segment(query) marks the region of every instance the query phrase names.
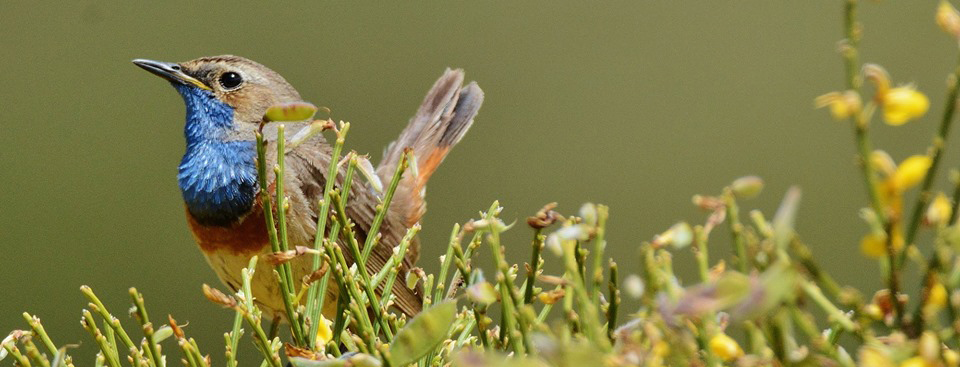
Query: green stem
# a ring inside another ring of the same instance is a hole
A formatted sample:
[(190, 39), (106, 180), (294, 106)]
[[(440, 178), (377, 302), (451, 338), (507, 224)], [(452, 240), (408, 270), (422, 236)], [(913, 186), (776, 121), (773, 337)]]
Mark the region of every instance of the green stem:
[(228, 340), (229, 353), (226, 355), (227, 359), (227, 367), (237, 367), (237, 362), (236, 357), (238, 350), (237, 350), (240, 338), (243, 332), (241, 328), (242, 322), (243, 320), (241, 312), (237, 311), (235, 315), (233, 327), (231, 331), (228, 335)]
[[(343, 299), (347, 306), (354, 314), (355, 319), (357, 320), (358, 334), (363, 337), (366, 344), (369, 348), (374, 349), (376, 344), (374, 340), (376, 335), (373, 332), (373, 327), (367, 312), (356, 312), (353, 308), (353, 303), (350, 299), (356, 302), (362, 302), (363, 298), (357, 284), (350, 272), (347, 264), (340, 247), (333, 244), (326, 239), (323, 244), (327, 254), (330, 254), (331, 268), (341, 287), (341, 294), (337, 297)], [(343, 294), (344, 288), (348, 294)]]
[[(947, 222), (947, 226), (953, 225), (956, 223), (958, 216), (958, 210), (960, 210), (960, 177), (958, 177), (956, 182), (954, 182), (954, 191), (952, 195), (952, 200), (953, 206), (950, 218)], [(957, 172), (958, 176), (960, 176), (960, 171)], [(960, 81), (957, 82), (960, 83)]]
[(146, 346), (144, 350), (147, 356), (152, 362), (155, 367), (163, 367), (164, 365), (161, 360), (161, 356), (159, 348), (154, 339), (154, 329), (152, 324), (149, 320), (142, 295), (134, 288), (130, 288), (129, 291), (131, 298), (135, 305), (135, 310), (142, 327), (146, 340)]
[[(504, 258), (504, 249), (501, 244), (500, 239), (500, 232), (501, 230), (499, 220), (496, 216), (499, 211), (499, 206), (495, 205), (496, 209), (487, 212), (485, 218), (488, 221), (490, 233), (488, 240), (493, 257), (500, 274), (496, 276), (503, 294), (502, 303), (504, 307), (504, 315), (508, 315), (512, 313), (517, 325), (516, 329), (522, 337), (522, 343), (524, 348), (515, 351), (522, 353), (524, 349), (527, 353), (534, 354), (536, 351), (531, 348), (531, 343), (529, 334), (531, 325), (534, 321), (522, 308), (521, 298), (517, 291), (516, 287), (512, 282), (510, 277), (509, 266)], [(507, 331), (511, 328), (503, 328)]]
[(791, 249), (796, 256), (799, 257), (799, 262), (815, 281), (818, 286), (828, 294), (835, 299), (840, 298), (841, 294), (840, 286), (836, 282), (830, 275), (822, 271), (813, 258), (812, 253), (807, 246), (795, 238), (791, 243)]
[[(347, 318), (348, 307), (346, 303), (346, 299), (345, 294), (347, 293), (346, 289), (338, 284), (338, 288), (337, 311), (334, 322), (334, 327), (332, 331), (332, 340), (341, 340), (342, 334), (348, 321)], [(327, 273), (333, 272), (333, 264), (329, 264), (330, 268)]]
[[(32, 366), (27, 357), (22, 354), (13, 342), (3, 344), (3, 347), (10, 355), (14, 357), (18, 366), (28, 367)], [(111, 367), (115, 366), (120, 367), (117, 365), (111, 364)]]
[[(924, 210), (930, 202), (932, 195), (930, 189), (935, 178), (949, 134), (960, 90), (960, 60), (958, 60), (957, 65), (951, 77), (951, 85), (945, 103), (944, 111), (937, 134), (934, 138), (930, 148), (931, 164), (925, 175), (909, 224), (905, 244), (912, 247), (917, 234)], [(898, 260), (898, 264), (902, 264), (906, 256), (907, 251), (903, 250)]]
[(129, 336), (116, 317), (112, 316), (104, 305), (95, 294), (89, 286), (81, 286), (81, 291), (92, 304), (95, 311), (106, 321), (107, 321), (116, 334), (119, 335), (121, 340), (126, 348), (130, 353), (131, 357), (136, 361), (140, 361), (142, 358), (142, 354)]
[[(346, 239), (357, 266), (357, 272), (360, 276), (366, 293), (369, 306), (372, 308), (377, 320), (384, 331), (388, 341), (393, 339), (393, 335), (387, 321), (384, 317), (380, 317), (382, 312), (381, 309), (380, 300), (376, 294), (376, 284), (373, 283), (366, 266), (366, 261), (362, 254), (351, 224), (346, 216), (346, 210), (338, 192), (334, 192), (331, 196), (331, 200), (336, 209), (336, 216), (340, 225), (342, 233)], [(375, 235), (376, 232), (369, 232), (368, 237)], [(374, 335), (378, 330), (374, 327)], [(354, 298), (359, 301), (359, 297)]]
[(252, 278), (256, 270), (256, 265), (258, 260), (258, 256), (252, 256), (247, 267), (241, 271), (243, 286), (244, 304), (237, 310), (242, 313), (243, 317), (254, 331), (252, 336), (256, 345), (264, 358), (264, 364), (274, 367), (281, 367), (280, 357), (273, 352), (270, 346), (271, 344), (260, 324), (261, 318), (259, 314), (259, 310), (254, 306), (252, 292)]
[[(580, 305), (582, 328), (584, 333), (588, 339), (594, 341), (601, 350), (606, 351), (610, 349), (609, 339), (602, 337), (599, 333), (599, 323), (598, 310), (593, 305), (587, 292), (576, 258), (577, 256), (576, 251), (577, 245), (576, 241), (569, 240), (563, 242), (563, 257), (565, 261), (568, 285), (573, 288), (573, 297), (576, 297)], [(571, 294), (564, 297), (571, 297)]]
[(858, 26), (856, 18), (856, 9), (858, 4), (858, 0), (847, 0), (845, 4), (845, 12), (844, 25), (847, 47), (843, 51), (843, 55), (845, 62), (847, 77), (847, 89), (854, 90), (860, 90), (860, 85), (858, 77), (860, 65), (858, 59), (858, 50), (857, 48), (859, 43)]
[[(120, 367), (119, 357), (112, 353), (112, 347), (107, 342), (105, 337), (96, 325), (96, 323), (91, 313), (87, 310), (83, 310), (82, 319), (81, 321), (84, 328), (93, 336), (105, 358), (108, 365), (112, 367)], [(24, 366), (31, 366), (27, 362)], [(157, 367), (161, 367), (161, 365), (156, 365)]]
[[(259, 192), (268, 233), (268, 238), (271, 245), (271, 250), (275, 253), (281, 252), (280, 243), (273, 216), (273, 211), (267, 183), (265, 142), (262, 133), (256, 133), (258, 159), (257, 163), (258, 169), (258, 176), (260, 188)], [(304, 344), (303, 334), (300, 323), (297, 317), (292, 299), (291, 288), (286, 283), (287, 278), (285, 269), (289, 268), (289, 264), (285, 263), (275, 266), (280, 274), (279, 281), (281, 290), (280, 291), (284, 304), (285, 311), (296, 343), (300, 346)], [(275, 189), (278, 195), (282, 195), (282, 181), (283, 171), (276, 173), (278, 185)], [(278, 214), (282, 215), (283, 210), (281, 205), (278, 209)], [(278, 160), (283, 156), (282, 149), (278, 155)], [(282, 134), (282, 125), (278, 129), (278, 133)], [(282, 135), (278, 137), (278, 142), (283, 141)]]
[(607, 313), (607, 335), (613, 343), (614, 339), (614, 332), (617, 326), (617, 315), (620, 302), (620, 292), (618, 286), (618, 268), (616, 263), (611, 258), (609, 266), (609, 281), (608, 285), (609, 297), (609, 303)]
[(874, 170), (873, 165), (869, 163), (869, 158), (872, 153), (872, 149), (868, 134), (868, 122), (865, 117), (858, 114), (854, 123), (855, 129), (855, 138), (858, 150), (857, 162), (860, 167), (864, 181), (871, 203), (872, 208), (876, 214), (878, 219), (882, 223), (887, 223), (888, 219), (886, 211), (883, 206), (879, 189), (880, 185)]
[(739, 271), (744, 274), (749, 274), (750, 263), (746, 246), (746, 242), (743, 236), (743, 226), (739, 217), (739, 209), (732, 191), (730, 188), (725, 188), (723, 194), (729, 227), (737, 256)]
[[(914, 322), (907, 334), (911, 336), (919, 336), (920, 332), (926, 329), (926, 324), (927, 320), (924, 314), (923, 309), (932, 286), (936, 284), (938, 275), (942, 268), (944, 261), (941, 256), (941, 251), (949, 250), (949, 246), (942, 239), (938, 239), (935, 244), (929, 259), (921, 281), (920, 292), (921, 297), (915, 307), (913, 314), (913, 318)], [(947, 308), (953, 313), (952, 302), (948, 302)], [(954, 318), (949, 319), (954, 321)]]
[(709, 279), (709, 263), (708, 240), (706, 233), (703, 226), (698, 225), (694, 227), (694, 248), (693, 246), (694, 253), (698, 266), (698, 270), (701, 282), (707, 282)]
[[(277, 132), (277, 164), (275, 168), (275, 190), (277, 207), (278, 243), (280, 252), (285, 252), (289, 249), (286, 222), (286, 214), (289, 209), (289, 205), (285, 193), (284, 185), (285, 181), (285, 125), (279, 124)], [(290, 262), (284, 262), (276, 267), (283, 279), (281, 286), (285, 287), (285, 306), (289, 301), (290, 307), (288, 312), (289, 322), (295, 343), (306, 347), (307, 342), (304, 336), (304, 326), (296, 311), (297, 304), (293, 300), (297, 294), (296, 285), (293, 278)]]
[(181, 349), (184, 356), (184, 360), (187, 362), (187, 366), (192, 367), (198, 367), (202, 366), (202, 362), (196, 358), (196, 354), (191, 350), (193, 346), (186, 341), (182, 339), (178, 339), (178, 345)]
[(345, 206), (347, 205), (349, 197), (351, 190), (353, 178), (355, 171), (358, 165), (358, 162), (356, 153), (351, 151), (347, 156), (349, 160), (347, 164), (347, 168), (344, 181), (342, 187), (340, 191), (342, 196), (342, 200)]
[(853, 321), (849, 319), (845, 313), (834, 305), (822, 292), (819, 287), (807, 280), (800, 280), (800, 285), (805, 294), (809, 297), (842, 328), (847, 331), (853, 331), (857, 328)]
[[(868, 135), (868, 128), (869, 122), (863, 112), (854, 113), (852, 118), (856, 143), (858, 150), (857, 162), (860, 167), (865, 185), (871, 202), (871, 206), (882, 223), (887, 222), (887, 214), (883, 207), (877, 179), (872, 165), (869, 161), (872, 150)], [(856, 17), (858, 0), (846, 0), (845, 7), (844, 27), (845, 31), (845, 45), (841, 53), (844, 59), (846, 68), (846, 89), (855, 91), (859, 94), (861, 83), (859, 76), (860, 72), (860, 67), (858, 55), (859, 37), (859, 27)]]
[(534, 286), (541, 261), (541, 256), (540, 254), (544, 245), (545, 236), (542, 235), (542, 228), (536, 228), (534, 234), (532, 245), (532, 253), (530, 265), (530, 268), (527, 274), (527, 278), (523, 300), (523, 304), (530, 304), (531, 303), (534, 291)]
[(33, 361), (41, 367), (50, 367), (50, 362), (41, 353), (36, 345), (29, 336), (22, 339), (22, 342), (28, 358)]
[(362, 259), (365, 261), (371, 254), (374, 246), (374, 242), (380, 227), (388, 211), (394, 195), (401, 179), (402, 175), (408, 166), (412, 151), (405, 151), (401, 158), (395, 171), (389, 187), (385, 195), (381, 204), (377, 208), (377, 212), (373, 222), (369, 230), (364, 246)]
[(593, 283), (593, 291), (592, 300), (594, 305), (599, 309), (600, 305), (600, 295), (602, 291), (603, 277), (603, 253), (606, 246), (605, 235), (605, 227), (609, 211), (608, 207), (601, 205), (596, 205), (597, 217), (597, 223), (594, 241), (594, 246)]
[[(460, 228), (459, 224), (454, 224), (454, 226), (450, 236), (446, 253), (444, 256), (440, 271), (436, 288), (433, 298), (438, 301), (442, 300), (446, 286), (444, 283), (448, 274), (450, 266), (453, 262), (454, 243), (459, 242), (460, 234), (459, 236)], [(450, 286), (452, 287), (454, 283), (451, 282)]]
[[(420, 225), (416, 223), (413, 227), (409, 228), (400, 243), (398, 252), (391, 257), (381, 271), (373, 281), (373, 287), (376, 288), (382, 280), (384, 284), (383, 293), (381, 297), (382, 308), (385, 309), (393, 289), (394, 284), (399, 273), (399, 269), (403, 261), (404, 255), (413, 239), (420, 230)], [(386, 320), (385, 313), (383, 319)], [(385, 328), (388, 330), (391, 328)]]
[(40, 337), (41, 340), (45, 347), (51, 354), (51, 355), (57, 353), (58, 350), (53, 342), (46, 332), (44, 328), (39, 319), (35, 316), (33, 316), (26, 312), (22, 313), (24, 318), (30, 326), (36, 336)]
[(899, 328), (903, 325), (905, 313), (904, 304), (899, 301), (900, 285), (900, 272), (897, 266), (896, 250), (893, 244), (894, 239), (892, 235), (892, 227), (888, 224), (884, 231), (889, 234), (886, 236), (885, 245), (889, 270), (887, 285), (894, 308), (894, 315), (893, 324), (895, 328)]
[[(323, 197), (320, 202), (315, 237), (314, 250), (321, 251), (323, 247), (322, 243), (325, 236), (327, 219), (329, 215), (330, 195), (336, 182), (337, 172), (337, 166), (350, 124), (345, 122), (337, 133), (337, 138), (332, 151), (329, 163), (327, 178), (324, 189)], [(320, 284), (311, 284), (308, 290), (306, 314), (316, 326), (322, 312), (323, 306), (322, 302), (325, 295), (329, 277), (329, 270)], [(314, 255), (312, 271), (317, 271), (321, 265), (321, 256)], [(316, 332), (311, 332), (308, 336), (311, 347), (316, 343)]]

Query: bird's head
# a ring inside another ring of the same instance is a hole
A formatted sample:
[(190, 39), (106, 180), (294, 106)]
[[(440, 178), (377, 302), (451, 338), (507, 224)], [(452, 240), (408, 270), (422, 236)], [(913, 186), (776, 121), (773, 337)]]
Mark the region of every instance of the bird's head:
[(196, 139), (243, 140), (252, 139), (251, 131), (259, 124), (267, 108), (276, 104), (300, 101), (299, 93), (279, 74), (260, 64), (245, 58), (229, 55), (205, 57), (179, 63), (173, 63), (142, 59), (133, 60), (134, 64), (169, 81), (183, 97), (187, 110), (187, 140)]

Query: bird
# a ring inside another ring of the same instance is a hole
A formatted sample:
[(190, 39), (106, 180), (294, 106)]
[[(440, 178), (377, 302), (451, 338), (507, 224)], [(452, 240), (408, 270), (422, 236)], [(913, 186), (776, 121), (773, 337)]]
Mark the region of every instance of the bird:
[[(177, 179), (184, 203), (187, 223), (199, 248), (218, 277), (226, 286), (236, 291), (242, 287), (241, 273), (253, 256), (271, 253), (263, 204), (260, 199), (255, 133), (261, 128), (265, 144), (267, 168), (276, 163), (277, 122), (259, 126), (268, 107), (281, 104), (303, 102), (297, 90), (278, 73), (257, 62), (239, 56), (220, 55), (176, 63), (142, 59), (132, 60), (135, 65), (168, 81), (183, 99), (186, 113), (184, 127), (186, 149), (178, 168)], [(475, 81), (464, 85), (463, 70), (448, 68), (434, 84), (397, 139), (386, 147), (375, 174), (386, 183), (390, 181), (406, 149), (412, 152), (414, 165), (402, 176), (380, 229), (381, 238), (366, 263), (371, 275), (383, 267), (408, 228), (418, 223), (426, 211), (425, 185), (439, 165), (470, 128), (485, 96)], [(290, 246), (313, 246), (322, 196), (327, 182), (332, 149), (321, 133), (284, 153), (285, 164), (283, 194), (288, 198), (287, 231)], [(363, 244), (381, 198), (362, 180), (353, 180), (346, 215), (354, 224), (359, 243)], [(285, 308), (278, 283), (271, 271), (256, 271), (251, 282), (253, 296), (264, 314), (279, 320), (285, 319)], [(394, 308), (410, 317), (422, 309), (422, 286), (410, 287), (398, 282), (393, 288)], [(411, 271), (419, 256), (419, 241), (415, 240), (409, 246), (400, 267), (400, 277)], [(290, 261), (295, 280), (311, 273), (313, 263), (309, 256), (300, 256)], [(332, 319), (336, 312), (337, 287), (329, 287), (322, 310), (324, 316)], [(275, 173), (267, 169), (268, 193), (275, 195)], [(334, 180), (338, 188), (342, 182), (345, 168), (341, 168)], [(306, 124), (284, 122), (289, 131)], [(348, 261), (354, 263), (349, 251), (343, 251)]]

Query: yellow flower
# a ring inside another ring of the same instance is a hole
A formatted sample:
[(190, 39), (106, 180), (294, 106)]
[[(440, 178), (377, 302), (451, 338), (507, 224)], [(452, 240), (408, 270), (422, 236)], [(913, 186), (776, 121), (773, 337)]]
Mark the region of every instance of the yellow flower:
[(653, 354), (659, 357), (664, 357), (668, 355), (670, 350), (670, 345), (666, 342), (662, 340), (659, 340), (653, 344), (652, 350)]
[(912, 119), (915, 119), (923, 116), (929, 108), (929, 101), (927, 97), (910, 86), (906, 86), (889, 89), (880, 96), (883, 104), (883, 116), (888, 125), (897, 126), (901, 125)]
[(815, 99), (815, 107), (818, 108), (828, 107), (832, 117), (836, 120), (844, 120), (859, 112), (861, 108), (861, 103), (859, 95), (851, 90), (844, 92), (831, 92), (820, 96)]
[(728, 362), (736, 359), (744, 355), (744, 352), (737, 342), (732, 338), (721, 332), (712, 337), (709, 342), (710, 351), (724, 361)]
[(566, 292), (562, 289), (552, 290), (553, 291), (542, 292), (537, 295), (538, 299), (543, 303), (547, 305), (551, 305), (554, 304), (563, 298)]
[(950, 349), (943, 350), (943, 358), (947, 367), (955, 367), (960, 366), (960, 353)]
[(927, 362), (924, 358), (917, 356), (918, 357), (913, 357), (906, 360), (899, 364), (899, 367), (933, 367), (933, 364)]
[(941, 29), (948, 34), (956, 38), (960, 35), (960, 14), (947, 0), (941, 0), (935, 16), (936, 22)]
[(320, 317), (320, 321), (317, 325), (317, 337), (316, 341), (318, 349), (322, 349), (333, 337), (332, 332), (330, 326), (332, 322), (321, 315)]
[(948, 296), (947, 291), (945, 287), (942, 283), (937, 282), (931, 287), (927, 296), (926, 307), (929, 307), (933, 310), (937, 310), (941, 309), (946, 305)]
[(884, 315), (882, 309), (876, 303), (872, 303), (864, 306), (864, 314), (875, 320), (882, 320)]
[(925, 155), (914, 155), (904, 160), (897, 168), (893, 175), (890, 179), (889, 183), (892, 189), (896, 191), (902, 192), (919, 184), (924, 178), (932, 163), (932, 159)]
[(935, 332), (929, 331), (924, 331), (920, 337), (917, 347), (919, 357), (931, 363), (934, 363), (940, 359), (942, 348), (942, 344)]
[[(887, 239), (885, 235), (871, 233), (863, 237), (860, 244), (861, 252), (866, 256), (872, 258), (879, 258), (887, 256)], [(904, 239), (898, 230), (894, 229), (892, 246), (895, 251), (899, 252), (904, 246)]]
[(859, 354), (859, 361), (861, 366), (891, 367), (895, 366), (887, 351), (871, 346), (867, 346), (860, 349)]
[(861, 239), (860, 246), (861, 252), (868, 257), (875, 258), (880, 258), (886, 254), (885, 241), (885, 236), (874, 234), (868, 234)]
[(929, 206), (926, 215), (926, 222), (931, 225), (937, 225), (942, 224), (949, 220), (952, 213), (952, 205), (951, 200), (943, 193), (940, 191)]

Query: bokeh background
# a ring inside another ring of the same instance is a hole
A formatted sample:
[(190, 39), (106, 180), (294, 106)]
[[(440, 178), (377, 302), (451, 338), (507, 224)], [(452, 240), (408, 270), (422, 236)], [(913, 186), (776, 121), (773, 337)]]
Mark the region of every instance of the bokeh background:
[[(712, 194), (737, 177), (756, 173), (768, 182), (763, 195), (744, 204), (771, 213), (790, 184), (805, 190), (797, 228), (835, 278), (870, 293), (880, 285), (875, 262), (859, 255), (858, 240), (866, 230), (856, 213), (867, 202), (854, 162), (851, 128), (812, 108), (813, 97), (843, 87), (842, 64), (835, 47), (842, 34), (841, 0), (777, 2), (759, 0), (728, 2), (632, 1), (595, 3), (525, 2), (425, 2), (358, 4), (352, 2), (276, 5), (247, 2), (46, 2), (7, 0), (0, 2), (0, 287), (0, 333), (26, 327), (19, 313), (27, 310), (40, 316), (57, 343), (86, 343), (77, 356), (90, 356), (92, 342), (79, 325), (80, 310), (86, 303), (77, 287), (91, 284), (117, 314), (128, 306), (127, 287), (137, 286), (145, 295), (154, 318), (172, 313), (218, 361), (232, 315), (202, 298), (201, 283), (220, 284), (196, 248), (187, 229), (174, 173), (183, 151), (181, 99), (166, 83), (129, 63), (134, 57), (178, 61), (228, 52), (252, 58), (283, 74), (309, 101), (333, 109), (332, 117), (353, 122), (349, 147), (379, 157), (382, 147), (398, 134), (436, 77), (448, 66), (461, 67), (485, 89), (487, 99), (473, 128), (430, 182), (428, 214), (424, 220), (422, 266), (433, 271), (452, 224), (470, 219), (496, 199), (505, 206), (503, 218), (521, 222), (547, 202), (559, 201), (561, 212), (572, 213), (586, 201), (610, 204), (609, 251), (627, 272), (635, 272), (636, 247), (680, 219), (701, 223), (705, 216), (690, 204), (692, 194)], [(942, 111), (945, 77), (955, 64), (957, 48), (932, 22), (936, 1), (904, 2), (863, 3), (863, 60), (885, 65), (897, 83), (914, 83), (932, 98), (928, 117), (900, 128), (875, 125), (874, 141), (898, 160), (926, 149)], [(507, 236), (511, 261), (526, 261), (530, 232), (521, 224)], [(694, 263), (682, 254), (675, 265), (682, 274), (693, 275)], [(713, 255), (727, 254), (726, 236), (717, 232)], [(950, 146), (943, 166), (956, 168), (960, 151)], [(943, 174), (937, 186), (947, 187)]]

